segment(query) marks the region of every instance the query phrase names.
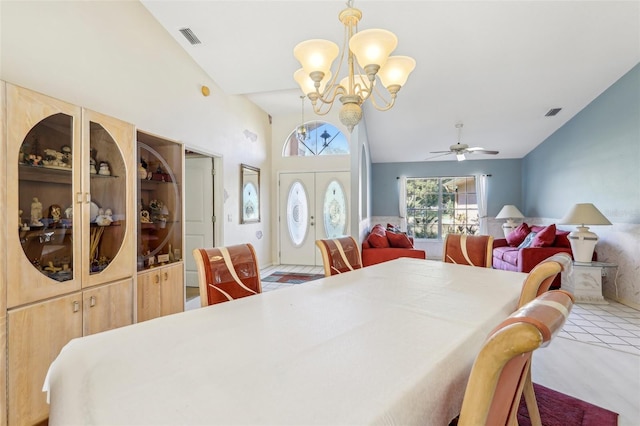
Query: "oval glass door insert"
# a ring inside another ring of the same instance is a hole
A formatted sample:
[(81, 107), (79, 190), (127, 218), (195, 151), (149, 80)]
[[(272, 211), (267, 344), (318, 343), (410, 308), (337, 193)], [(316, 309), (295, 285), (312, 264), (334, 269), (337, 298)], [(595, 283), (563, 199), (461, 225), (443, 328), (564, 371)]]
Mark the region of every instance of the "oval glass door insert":
[(329, 183), (325, 192), (323, 206), (323, 218), (326, 238), (337, 238), (345, 235), (346, 229), (346, 197), (342, 185), (335, 179)]
[(307, 234), (308, 226), (308, 199), (307, 192), (300, 181), (296, 181), (291, 186), (288, 194), (287, 203), (287, 223), (290, 239), (293, 245), (297, 247), (301, 246), (304, 241)]

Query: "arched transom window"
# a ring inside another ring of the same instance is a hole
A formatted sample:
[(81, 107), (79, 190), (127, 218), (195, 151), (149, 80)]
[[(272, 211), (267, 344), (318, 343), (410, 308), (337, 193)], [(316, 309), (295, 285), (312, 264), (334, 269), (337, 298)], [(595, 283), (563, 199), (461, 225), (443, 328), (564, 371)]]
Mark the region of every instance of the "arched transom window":
[(334, 126), (328, 123), (320, 121), (314, 121), (301, 125), (294, 129), (287, 139), (284, 146), (283, 152), (283, 156), (287, 157), (292, 156), (344, 155), (349, 155), (349, 143), (347, 137)]

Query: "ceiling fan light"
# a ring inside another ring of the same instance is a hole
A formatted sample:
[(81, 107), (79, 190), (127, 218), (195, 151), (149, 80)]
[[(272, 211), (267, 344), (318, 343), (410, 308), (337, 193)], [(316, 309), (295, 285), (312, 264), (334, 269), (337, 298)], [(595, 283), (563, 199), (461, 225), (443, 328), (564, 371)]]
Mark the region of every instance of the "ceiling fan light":
[(356, 57), (359, 64), (363, 69), (370, 65), (376, 65), (380, 68), (385, 64), (391, 53), (397, 46), (397, 37), (392, 32), (381, 29), (367, 29), (359, 32), (353, 35), (349, 41), (349, 48)]
[(378, 75), (385, 88), (395, 85), (402, 87), (406, 82), (410, 74), (415, 68), (416, 62), (413, 58), (406, 56), (393, 56), (388, 58), (388, 59), (384, 66), (379, 70)]
[[(316, 92), (314, 82), (304, 70), (303, 68), (299, 68), (294, 74), (294, 78), (305, 95)], [(321, 94), (323, 92), (328, 81), (330, 81), (333, 74), (329, 71), (324, 77), (320, 83), (320, 86), (318, 90)]]
[(458, 161), (464, 161), (466, 159), (464, 153), (460, 152), (458, 153), (456, 153), (457, 162)]
[(314, 72), (321, 72), (326, 76), (330, 70), (333, 62), (338, 55), (339, 51), (338, 45), (328, 40), (317, 39), (313, 39), (302, 42), (295, 46), (294, 51), (294, 56), (300, 63), (307, 74), (310, 75)]

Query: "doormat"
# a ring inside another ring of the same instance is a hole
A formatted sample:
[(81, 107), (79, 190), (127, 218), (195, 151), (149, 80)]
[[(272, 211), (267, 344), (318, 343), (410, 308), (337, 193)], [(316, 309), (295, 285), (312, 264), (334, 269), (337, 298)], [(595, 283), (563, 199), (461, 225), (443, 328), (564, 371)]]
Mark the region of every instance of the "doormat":
[[(543, 426), (614, 426), (618, 424), (617, 419), (619, 414), (559, 392), (553, 390), (534, 383), (534, 389)], [(523, 396), (518, 411), (518, 422), (520, 426), (530, 426), (531, 423)]]
[(292, 284), (299, 284), (318, 279), (324, 278), (324, 274), (297, 273), (277, 271), (261, 279), (261, 281), (266, 282), (272, 282)]

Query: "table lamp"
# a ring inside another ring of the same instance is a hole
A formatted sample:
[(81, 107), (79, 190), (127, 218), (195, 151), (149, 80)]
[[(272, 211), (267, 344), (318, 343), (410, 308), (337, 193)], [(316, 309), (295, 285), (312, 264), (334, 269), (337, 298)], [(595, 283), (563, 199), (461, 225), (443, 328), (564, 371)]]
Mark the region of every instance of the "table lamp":
[(564, 225), (578, 225), (577, 230), (572, 232), (568, 235), (575, 262), (580, 263), (591, 263), (595, 247), (599, 237), (594, 233), (589, 231), (589, 227), (584, 225), (612, 225), (610, 221), (591, 203), (580, 203), (574, 205), (570, 210), (558, 223)]
[(507, 237), (509, 233), (516, 229), (518, 225), (514, 221), (514, 219), (523, 219), (524, 215), (520, 212), (518, 208), (513, 205), (505, 205), (500, 211), (496, 217), (496, 219), (508, 219), (502, 226), (505, 237)]

